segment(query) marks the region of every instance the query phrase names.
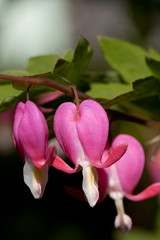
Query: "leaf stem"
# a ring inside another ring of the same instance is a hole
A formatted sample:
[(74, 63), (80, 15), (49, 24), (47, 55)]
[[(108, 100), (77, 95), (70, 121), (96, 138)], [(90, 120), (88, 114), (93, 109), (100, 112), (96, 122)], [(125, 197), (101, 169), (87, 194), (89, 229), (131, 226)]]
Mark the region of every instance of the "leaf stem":
[(80, 115), (79, 111), (79, 107), (80, 103), (79, 98), (76, 87), (74, 84), (67, 79), (63, 77), (62, 78), (62, 79), (70, 84), (73, 91), (76, 103), (77, 111), (77, 119), (79, 119)]

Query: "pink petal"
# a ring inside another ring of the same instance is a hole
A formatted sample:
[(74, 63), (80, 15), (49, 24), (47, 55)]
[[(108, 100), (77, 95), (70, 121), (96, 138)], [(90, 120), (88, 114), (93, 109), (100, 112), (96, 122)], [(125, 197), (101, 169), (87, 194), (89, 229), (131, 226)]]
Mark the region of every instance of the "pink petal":
[(100, 104), (95, 101), (91, 100), (85, 100), (80, 104), (79, 109), (80, 117), (77, 121), (76, 124), (78, 135), (80, 141), (86, 156), (87, 156), (90, 162), (100, 162), (101, 158), (107, 142), (109, 127), (109, 121), (106, 113)]
[[(125, 144), (122, 144), (113, 149), (112, 153), (109, 156), (105, 162), (101, 163), (93, 162), (93, 165), (97, 167), (98, 168), (102, 168), (109, 167), (120, 159), (122, 158), (122, 157), (125, 153), (128, 147), (128, 144), (124, 143)], [(104, 154), (103, 156), (103, 162), (104, 160)]]
[(57, 110), (54, 119), (54, 128), (55, 134), (60, 145), (67, 156), (73, 162), (75, 166), (79, 164), (84, 161), (90, 161), (91, 163), (96, 162), (100, 162), (107, 141), (109, 125), (108, 118), (106, 113), (102, 107), (96, 101), (90, 100), (85, 100), (80, 104), (79, 108), (79, 112), (80, 116), (78, 114), (76, 105), (70, 102), (61, 104)]
[(148, 159), (147, 166), (149, 173), (151, 177), (152, 182), (160, 182), (160, 142), (159, 142), (155, 144), (150, 147), (148, 154)]
[(42, 95), (37, 98), (37, 104), (40, 105), (46, 103), (47, 103), (54, 100), (63, 95), (64, 95), (64, 93), (57, 91), (56, 92), (52, 92), (48, 93)]
[(19, 142), (19, 138), (18, 131), (19, 124), (22, 118), (24, 112), (25, 106), (26, 105), (22, 102), (19, 102), (16, 107), (15, 111), (14, 122), (13, 129), (14, 137), (17, 142)]
[(134, 195), (129, 193), (125, 193), (125, 196), (129, 199), (135, 201), (141, 201), (155, 196), (159, 194), (160, 192), (160, 183), (157, 183), (153, 184), (148, 187), (140, 193), (136, 195)]
[(102, 169), (98, 168), (97, 170), (98, 174), (98, 184), (99, 194), (99, 198), (98, 203), (102, 202), (105, 198), (108, 192), (108, 173), (107, 169)]
[(44, 113), (49, 113), (53, 111), (55, 110), (53, 108), (49, 108), (41, 107), (39, 106), (40, 111)]
[(54, 129), (56, 137), (61, 147), (65, 153), (68, 157), (74, 164), (76, 166), (78, 165), (78, 161), (80, 157), (81, 153), (82, 150), (80, 145), (79, 140), (77, 133), (76, 122), (77, 112), (76, 105), (70, 102), (67, 102), (60, 105), (55, 114), (54, 121)]
[(13, 131), (13, 140), (16, 150), (20, 156), (23, 162), (25, 162), (25, 157), (23, 148), (19, 138), (18, 127), (19, 129), (19, 124), (22, 118), (24, 112), (25, 106), (26, 105), (22, 102), (19, 102), (16, 107), (15, 112), (14, 118)]
[(24, 112), (18, 127), (18, 133), (20, 141), (26, 154), (31, 158), (33, 162), (36, 166), (41, 168), (42, 167), (46, 164), (46, 158), (48, 139), (48, 128), (45, 119), (43, 115), (36, 105), (32, 102), (31, 101), (27, 101), (25, 105)]
[(56, 157), (56, 152), (57, 154), (56, 147), (54, 145), (50, 145), (47, 150), (47, 156), (46, 161), (50, 167), (51, 165), (52, 167), (53, 162)]
[(62, 161), (64, 160), (59, 157), (57, 155), (52, 164), (52, 166), (59, 170), (63, 171), (67, 173), (73, 173), (79, 170), (78, 165), (77, 166), (76, 165), (74, 169), (68, 165), (65, 161)]
[(142, 174), (144, 166), (145, 157), (143, 149), (141, 145), (134, 137), (124, 134), (120, 134), (113, 140), (112, 145), (112, 149), (114, 149), (119, 145), (124, 143), (128, 143), (128, 147), (126, 152), (119, 161), (116, 162), (115, 165), (116, 166), (119, 178), (123, 191), (128, 193), (133, 191), (139, 180)]

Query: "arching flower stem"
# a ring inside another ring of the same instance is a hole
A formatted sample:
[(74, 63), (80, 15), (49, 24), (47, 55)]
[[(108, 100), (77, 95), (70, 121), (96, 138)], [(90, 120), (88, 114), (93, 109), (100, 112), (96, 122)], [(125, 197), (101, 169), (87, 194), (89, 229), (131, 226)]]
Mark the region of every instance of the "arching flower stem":
[(80, 117), (80, 115), (79, 108), (80, 102), (77, 90), (75, 85), (67, 79), (63, 77), (62, 78), (62, 79), (70, 84), (73, 91), (74, 96), (75, 98), (77, 110), (77, 114), (76, 119), (77, 121)]

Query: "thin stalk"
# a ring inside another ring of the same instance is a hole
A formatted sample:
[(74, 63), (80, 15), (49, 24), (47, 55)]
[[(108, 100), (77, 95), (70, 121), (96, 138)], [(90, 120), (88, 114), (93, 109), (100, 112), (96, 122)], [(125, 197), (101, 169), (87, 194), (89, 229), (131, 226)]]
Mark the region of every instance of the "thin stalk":
[(62, 79), (70, 84), (73, 91), (76, 103), (77, 111), (77, 119), (79, 119), (80, 115), (79, 111), (79, 107), (80, 103), (78, 93), (75, 85), (67, 79), (63, 77)]
[[(11, 81), (17, 82), (21, 82), (25, 83), (29, 85), (38, 85), (47, 86), (51, 88), (53, 88), (62, 92), (69, 96), (74, 98), (74, 94), (72, 90), (72, 89), (69, 88), (53, 80), (51, 80), (43, 78), (38, 78), (23, 76), (16, 76), (6, 75), (0, 74), (0, 79)], [(86, 99), (92, 99), (92, 97), (85, 94), (77, 90), (78, 96), (79, 98), (83, 100)]]

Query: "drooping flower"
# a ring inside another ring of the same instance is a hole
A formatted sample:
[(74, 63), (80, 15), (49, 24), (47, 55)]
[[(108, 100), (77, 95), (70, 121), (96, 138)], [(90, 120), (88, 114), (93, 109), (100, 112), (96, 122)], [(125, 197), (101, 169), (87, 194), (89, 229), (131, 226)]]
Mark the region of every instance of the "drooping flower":
[[(145, 160), (145, 155), (142, 147), (138, 140), (133, 137), (129, 135), (124, 134), (120, 134), (112, 141), (111, 147), (107, 146), (102, 158), (103, 162), (110, 153), (110, 151), (114, 151), (119, 144), (128, 143), (128, 147), (125, 153), (121, 158), (121, 159), (108, 168), (98, 169), (98, 175), (99, 181), (98, 185), (100, 194), (99, 201), (100, 202), (105, 198), (107, 194), (114, 200), (116, 207), (117, 211), (117, 215), (115, 219), (115, 227), (121, 231), (124, 234), (128, 232), (132, 226), (132, 221), (130, 217), (126, 214), (124, 210), (123, 199), (125, 197), (133, 201), (141, 201), (155, 196), (160, 193), (160, 183), (156, 183), (151, 185), (144, 190), (140, 193), (136, 195), (132, 194), (139, 181), (143, 172)], [(74, 197), (84, 200), (85, 198), (79, 190), (67, 186), (67, 191)]]
[(23, 102), (19, 102), (16, 107), (15, 112), (13, 130), (13, 138), (15, 147), (22, 160), (24, 163), (23, 176), (24, 174), (24, 181), (30, 189), (34, 197), (38, 198), (42, 197), (46, 184), (48, 180), (48, 166), (52, 165), (52, 163), (56, 155), (56, 148), (52, 145), (48, 147), (48, 135), (49, 133), (47, 124), (44, 117), (42, 113), (34, 103), (28, 100), (25, 104)]
[(75, 169), (72, 168), (60, 158), (57, 156), (52, 165), (58, 169), (68, 173), (73, 173), (81, 169), (82, 169), (83, 180), (82, 185), (83, 190), (90, 205), (93, 207), (99, 199), (98, 180), (97, 168), (101, 168), (108, 167), (121, 158), (121, 156), (126, 152), (127, 146), (125, 143), (121, 145), (116, 147), (110, 156), (105, 159), (102, 164), (102, 156), (108, 139), (109, 123), (108, 118), (106, 113), (100, 104), (95, 101), (91, 100), (84, 100), (78, 107), (74, 104), (70, 102), (64, 103), (60, 105), (55, 114), (54, 121), (54, 129), (56, 137), (60, 145), (67, 156), (72, 162), (75, 166)]

